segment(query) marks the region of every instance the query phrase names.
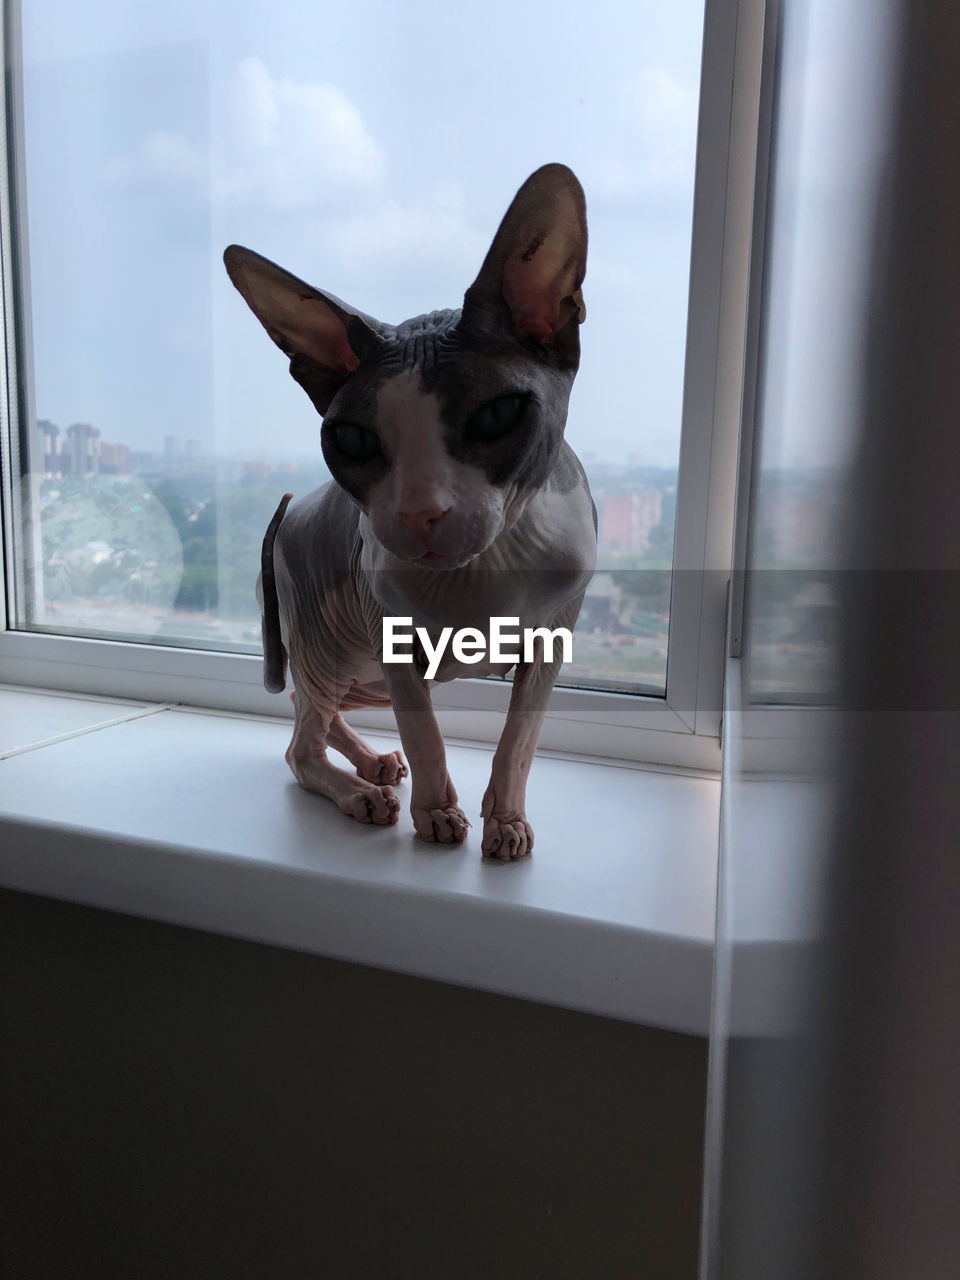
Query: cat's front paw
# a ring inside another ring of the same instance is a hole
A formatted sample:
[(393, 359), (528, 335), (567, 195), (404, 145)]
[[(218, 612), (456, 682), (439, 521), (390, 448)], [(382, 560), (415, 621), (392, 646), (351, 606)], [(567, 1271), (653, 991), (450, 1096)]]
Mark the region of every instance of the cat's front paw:
[(509, 813), (491, 813), (485, 817), (481, 849), (483, 857), (496, 859), (505, 862), (517, 859), (526, 855), (533, 849), (534, 839), (533, 829), (522, 814), (515, 812)]
[(384, 826), (398, 823), (401, 806), (400, 802), (391, 787), (371, 785), (355, 778), (356, 786), (343, 794), (339, 800), (339, 806), (342, 812), (360, 822)]
[(465, 839), (470, 824), (463, 812), (455, 803), (447, 802), (437, 807), (411, 805), (411, 813), (416, 833), (423, 841), (445, 843), (462, 843)]

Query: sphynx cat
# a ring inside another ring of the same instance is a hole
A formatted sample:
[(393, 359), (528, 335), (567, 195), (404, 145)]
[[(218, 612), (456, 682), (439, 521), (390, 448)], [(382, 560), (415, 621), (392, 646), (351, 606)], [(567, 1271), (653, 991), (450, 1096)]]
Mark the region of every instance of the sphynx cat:
[[(322, 416), (321, 444), (333, 481), (293, 503), (285, 495), (265, 535), (258, 593), (263, 613), (264, 684), (273, 693), (284, 689), (289, 660), (296, 722), (286, 759), (301, 786), (332, 799), (346, 815), (381, 826), (398, 822), (400, 803), (393, 789), (409, 772), (400, 751), (377, 754), (343, 719), (344, 710), (392, 704), (412, 778), (411, 813), (416, 834), (426, 841), (463, 842), (469, 825), (448, 772), (443, 741), (431, 704), (423, 644), (414, 644), (414, 661), (383, 663), (383, 617), (409, 618), (436, 642), (443, 629), (472, 627), (489, 637), (491, 617), (517, 618), (521, 628), (573, 628), (596, 561), (596, 515), (583, 468), (563, 436), (570, 392), (579, 362), (587, 236), (583, 189), (569, 168), (554, 163), (535, 171), (516, 194), (460, 310), (437, 311), (394, 325), (379, 322), (245, 248), (231, 245), (223, 255), (229, 276), (272, 339), (290, 359), (290, 372)], [(463, 661), (447, 646), (434, 677), (439, 681), (514, 671), (511, 700), (482, 805), (482, 855), (508, 861), (529, 854), (535, 840), (525, 809), (526, 783), (561, 658), (539, 641), (530, 662)], [(328, 746), (343, 754), (357, 771), (350, 774), (327, 759)]]

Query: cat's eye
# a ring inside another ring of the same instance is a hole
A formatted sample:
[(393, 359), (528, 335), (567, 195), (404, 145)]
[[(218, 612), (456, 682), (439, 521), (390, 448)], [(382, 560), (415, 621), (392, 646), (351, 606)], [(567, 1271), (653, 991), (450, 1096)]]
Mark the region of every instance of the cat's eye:
[(373, 431), (353, 423), (345, 422), (333, 425), (331, 432), (338, 451), (347, 459), (359, 462), (368, 461), (380, 455), (381, 451), (379, 438)]
[(496, 397), (480, 407), (471, 415), (466, 424), (467, 435), (477, 440), (494, 441), (505, 435), (519, 423), (527, 403), (528, 396), (511, 393)]

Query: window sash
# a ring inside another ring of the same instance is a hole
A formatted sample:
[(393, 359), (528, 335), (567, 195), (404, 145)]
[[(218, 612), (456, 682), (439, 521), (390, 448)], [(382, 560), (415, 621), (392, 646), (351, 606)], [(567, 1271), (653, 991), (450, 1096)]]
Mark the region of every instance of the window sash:
[[(730, 571), (749, 283), (764, 0), (706, 0), (696, 161), (682, 417), (666, 689), (664, 698), (561, 688), (554, 691), (542, 740), (543, 746), (709, 769), (718, 767), (727, 588)], [(21, 50), (18, 0), (6, 0), (3, 36), (9, 87), (2, 122), (8, 160), (0, 173), (0, 219), (4, 337), (0, 375), (2, 462), (4, 613), (0, 635), (0, 680), (84, 692), (204, 705), (231, 711), (287, 715), (288, 701), (265, 693), (260, 682), (260, 659), (254, 656), (19, 631), (13, 626), (24, 585), (14, 545), (19, 523), (19, 458), (25, 427), (33, 418), (29, 333), (22, 321), (30, 285), (17, 261), (16, 246), (24, 244)], [(465, 737), (496, 738), (510, 688), (500, 681), (463, 680), (433, 689), (433, 700), (446, 731)], [(354, 723), (376, 723), (376, 715), (353, 714)]]

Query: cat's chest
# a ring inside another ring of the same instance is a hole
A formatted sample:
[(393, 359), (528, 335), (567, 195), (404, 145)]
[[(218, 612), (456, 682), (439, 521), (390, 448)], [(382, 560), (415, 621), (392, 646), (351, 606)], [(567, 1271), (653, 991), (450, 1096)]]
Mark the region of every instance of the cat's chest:
[[(425, 671), (434, 652), (439, 656), (434, 678), (439, 681), (507, 673), (521, 656), (523, 630), (549, 624), (558, 606), (553, 592), (546, 589), (542, 573), (539, 584), (531, 571), (496, 564), (445, 573), (433, 572), (427, 581), (395, 580), (389, 583), (382, 577), (378, 584), (378, 602), (386, 619), (403, 620), (389, 623), (398, 634), (411, 639), (403, 647), (413, 653), (416, 665)], [(497, 654), (508, 655), (498, 660)]]
[(478, 629), (487, 633), (493, 617), (517, 617), (523, 626), (545, 625), (559, 608), (586, 586), (593, 563), (576, 563), (560, 548), (549, 545), (532, 549), (520, 539), (502, 535), (491, 547), (463, 568), (446, 570), (384, 565), (373, 558), (363, 568), (378, 605), (389, 616), (411, 616), (414, 626), (425, 627), (432, 633), (445, 627)]

